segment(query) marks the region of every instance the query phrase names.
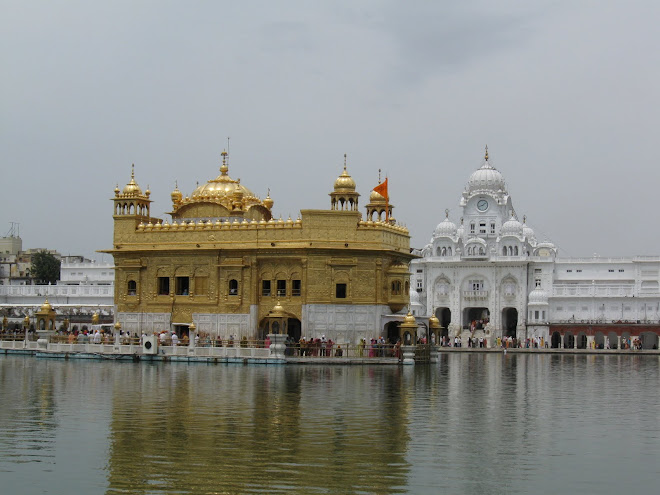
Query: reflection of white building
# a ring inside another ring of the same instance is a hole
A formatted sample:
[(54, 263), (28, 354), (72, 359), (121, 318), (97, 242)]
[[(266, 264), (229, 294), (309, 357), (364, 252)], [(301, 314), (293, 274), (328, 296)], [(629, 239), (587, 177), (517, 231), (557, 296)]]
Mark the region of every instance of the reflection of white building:
[[(419, 315), (429, 316), (434, 312), (449, 335), (485, 336), (490, 342), (500, 336), (509, 336), (523, 339), (536, 336), (552, 339), (554, 344), (561, 345), (564, 334), (585, 338), (575, 346), (585, 346), (589, 337), (603, 341), (608, 329), (595, 329), (599, 325), (645, 325), (644, 329), (656, 334), (660, 332), (660, 257), (557, 259), (558, 250), (552, 243), (539, 241), (523, 217), (521, 223), (514, 208), (502, 174), (489, 164), (487, 151), (483, 165), (471, 175), (458, 204), (463, 208), (459, 226), (446, 217), (434, 230), (430, 243), (418, 252), (422, 257), (411, 262), (411, 287), (419, 293), (412, 303)], [(614, 331), (620, 336), (626, 331), (619, 328)], [(649, 336), (650, 342), (657, 344), (657, 337)]]
[(102, 318), (114, 315), (114, 265), (110, 263), (101, 263), (78, 256), (64, 256), (62, 260), (60, 271), (60, 279), (56, 285), (28, 285), (22, 284), (0, 285), (0, 307), (12, 322), (21, 322), (24, 315), (31, 315), (42, 306), (46, 298), (60, 317), (67, 317), (74, 322), (78, 319), (84, 321), (89, 320), (94, 312), (98, 312)]

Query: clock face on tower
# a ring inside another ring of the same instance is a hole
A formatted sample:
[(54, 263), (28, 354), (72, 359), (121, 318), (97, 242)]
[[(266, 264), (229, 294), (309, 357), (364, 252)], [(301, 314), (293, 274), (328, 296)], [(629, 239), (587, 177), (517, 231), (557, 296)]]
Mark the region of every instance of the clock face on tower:
[(488, 202), (484, 199), (480, 199), (477, 203), (477, 209), (482, 212), (486, 211), (488, 208)]

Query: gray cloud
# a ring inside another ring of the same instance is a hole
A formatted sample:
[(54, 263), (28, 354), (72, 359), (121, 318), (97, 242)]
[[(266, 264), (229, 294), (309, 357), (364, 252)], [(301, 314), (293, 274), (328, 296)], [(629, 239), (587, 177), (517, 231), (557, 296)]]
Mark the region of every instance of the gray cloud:
[(376, 183), (379, 168), (389, 175), (396, 217), (410, 228), (414, 245), (424, 245), (447, 207), (457, 222), (459, 195), (471, 172), (480, 166), (484, 144), (490, 144), (492, 161), (506, 177), (517, 209), (537, 231), (547, 233), (567, 255), (658, 253), (656, 185), (660, 180), (656, 159), (656, 113), (660, 104), (658, 34), (655, 24), (660, 8), (653, 2), (496, 2), (286, 2), (197, 2), (190, 4), (154, 2), (65, 3), (4, 1), (0, 30), (0, 55), (2, 63), (0, 129), (4, 185), (0, 227), (19, 220), (26, 247), (52, 247), (66, 253), (87, 253), (110, 246), (112, 224), (110, 199), (115, 183), (126, 184), (133, 161), (141, 187), (151, 186), (155, 213), (169, 211), (169, 195), (176, 179), (184, 192), (215, 175), (226, 136), (231, 135), (231, 174), (261, 196), (270, 187), (277, 215), (296, 215), (301, 208), (327, 208), (329, 190), (340, 171), (344, 151), (363, 200)]

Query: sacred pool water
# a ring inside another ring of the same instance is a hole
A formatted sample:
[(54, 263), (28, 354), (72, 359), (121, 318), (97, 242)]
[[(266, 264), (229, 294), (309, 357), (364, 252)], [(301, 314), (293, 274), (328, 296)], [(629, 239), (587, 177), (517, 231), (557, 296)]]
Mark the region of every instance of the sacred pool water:
[(40, 359), (26, 356), (0, 356), (0, 478), (2, 494), (83, 494), (342, 493), (472, 493), (476, 494), (555, 493), (656, 493), (660, 467), (660, 362), (658, 356), (620, 355), (543, 355), (458, 353), (441, 355), (439, 363), (428, 366), (251, 366)]

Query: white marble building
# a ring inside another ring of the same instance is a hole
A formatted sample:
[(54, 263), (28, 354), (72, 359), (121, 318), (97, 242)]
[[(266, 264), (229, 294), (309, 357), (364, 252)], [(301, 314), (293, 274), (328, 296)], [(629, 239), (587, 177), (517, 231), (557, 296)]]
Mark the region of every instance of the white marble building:
[[(411, 305), (417, 316), (429, 316), (434, 312), (449, 337), (485, 336), (489, 346), (499, 337), (509, 336), (524, 340), (537, 336), (561, 346), (567, 325), (576, 325), (568, 334), (578, 336), (583, 325), (584, 340), (574, 346), (584, 346), (607, 335), (607, 329), (596, 330), (594, 326), (632, 324), (641, 325), (650, 332), (646, 344), (657, 345), (657, 335), (660, 331), (660, 257), (634, 257), (622, 259), (594, 258), (580, 259), (558, 258), (558, 250), (552, 243), (539, 240), (523, 218), (521, 222), (512, 202), (502, 174), (489, 164), (487, 151), (483, 165), (471, 175), (459, 201), (463, 212), (458, 225), (446, 217), (434, 230), (429, 244), (416, 253), (422, 257), (411, 262), (411, 288), (417, 292), (411, 298)], [(552, 328), (564, 324), (560, 333)]]
[(60, 279), (56, 285), (30, 285), (20, 284), (0, 285), (0, 308), (12, 323), (21, 323), (25, 315), (33, 315), (43, 304), (47, 299), (59, 316), (66, 317), (72, 322), (79, 320), (85, 322), (90, 319), (92, 314), (96, 312), (104, 319), (109, 320), (114, 313), (114, 267), (112, 263), (97, 262), (78, 256), (63, 257), (60, 272)]

